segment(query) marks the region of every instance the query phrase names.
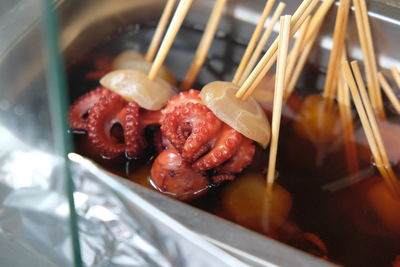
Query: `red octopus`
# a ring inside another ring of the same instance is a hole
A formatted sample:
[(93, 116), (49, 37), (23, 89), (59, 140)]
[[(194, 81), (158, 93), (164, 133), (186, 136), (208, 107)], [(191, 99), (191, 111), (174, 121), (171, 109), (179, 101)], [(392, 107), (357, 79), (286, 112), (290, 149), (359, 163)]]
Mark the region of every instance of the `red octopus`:
[(71, 106), (69, 112), (70, 126), (72, 130), (86, 131), (89, 139), (102, 156), (112, 158), (125, 153), (129, 157), (136, 157), (140, 155), (147, 145), (143, 133), (145, 128), (150, 125), (157, 125), (161, 114), (160, 111), (149, 111), (142, 108), (135, 102), (125, 100), (117, 94), (103, 87), (98, 87), (77, 99)]
[(156, 158), (151, 171), (152, 182), (156, 188), (163, 192), (171, 194), (179, 198), (187, 198), (188, 193), (195, 197), (197, 192), (203, 192), (210, 184), (206, 178), (210, 176), (212, 183), (217, 184), (227, 180), (233, 180), (235, 174), (240, 172), (252, 161), (255, 151), (255, 146), (252, 141), (235, 130), (217, 118), (202, 102), (197, 90), (189, 90), (171, 98), (166, 106), (162, 111), (162, 115), (160, 120), (163, 142), (165, 150)]

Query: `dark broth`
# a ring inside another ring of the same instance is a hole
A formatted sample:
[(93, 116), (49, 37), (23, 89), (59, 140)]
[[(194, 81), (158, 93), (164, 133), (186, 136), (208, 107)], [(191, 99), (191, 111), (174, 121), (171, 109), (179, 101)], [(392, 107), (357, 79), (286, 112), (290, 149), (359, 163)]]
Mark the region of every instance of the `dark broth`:
[[(294, 129), (292, 120), (288, 120), (282, 128), (278, 153), (277, 169), (279, 173), (277, 182), (290, 192), (294, 203), (288, 219), (287, 229), (282, 230), (286, 234), (307, 232), (315, 234), (325, 243), (329, 252), (329, 260), (348, 266), (391, 266), (392, 262), (400, 252), (400, 234), (387, 229), (370, 209), (366, 200), (366, 193), (371, 186), (380, 181), (378, 178), (371, 178), (378, 175), (370, 160), (370, 155), (366, 147), (358, 144), (358, 150), (363, 156), (359, 158), (360, 170), (358, 176), (359, 182), (352, 182), (351, 178), (347, 178), (346, 158), (342, 142), (332, 149), (333, 145), (317, 150), (313, 143), (299, 135)], [(83, 57), (71, 59), (67, 57), (70, 89), (70, 98), (74, 99), (98, 86), (98, 81), (84, 79), (87, 73), (95, 70), (94, 62), (100, 58), (113, 57), (124, 50), (133, 49), (144, 52), (153, 33), (153, 25), (137, 25), (123, 29), (97, 46)], [(148, 177), (154, 152), (151, 148), (140, 160), (127, 160), (126, 158), (104, 159), (92, 153), (86, 135), (81, 133), (73, 133), (77, 152), (96, 161), (109, 171), (150, 188)], [(229, 80), (245, 45), (221, 33), (214, 44), (207, 62), (200, 76), (200, 81)], [(180, 33), (166, 64), (180, 78), (189, 64), (202, 32), (187, 25)], [(232, 220), (221, 205), (224, 189), (228, 183), (224, 183), (199, 199), (193, 200), (189, 204), (227, 219)], [(267, 152), (258, 147), (255, 161), (243, 173), (260, 173), (264, 175), (267, 161)], [(313, 79), (302, 79), (300, 88), (314, 88)], [(303, 98), (315, 91), (301, 89), (295, 92)], [(320, 75), (320, 71), (309, 67), (307, 75), (314, 77)], [(326, 153), (317, 165), (316, 155), (317, 151)], [(273, 237), (297, 246), (290, 238)], [(366, 137), (361, 134), (356, 142)], [(175, 62), (176, 57), (184, 61)], [(239, 56), (232, 58), (229, 53)], [(194, 88), (201, 88), (199, 83)], [(309, 250), (297, 244), (302, 249)], [(400, 212), (393, 209), (393, 213)], [(220, 50), (226, 53), (221, 55)], [(241, 179), (242, 173), (237, 179)]]

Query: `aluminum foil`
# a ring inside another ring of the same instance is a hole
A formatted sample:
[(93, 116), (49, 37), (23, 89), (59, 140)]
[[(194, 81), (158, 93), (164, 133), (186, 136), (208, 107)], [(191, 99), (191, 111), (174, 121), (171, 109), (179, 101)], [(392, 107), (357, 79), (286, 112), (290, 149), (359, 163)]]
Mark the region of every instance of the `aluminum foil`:
[(103, 171), (90, 161), (76, 154), (69, 154), (74, 163), (73, 168), (74, 178), (77, 189), (74, 195), (79, 221), (81, 248), (83, 252), (83, 261), (90, 266), (245, 266), (240, 261), (206, 241), (200, 236), (182, 225), (161, 211), (153, 205)]
[(69, 225), (68, 203), (65, 195), (62, 181), (58, 180), (59, 174), (60, 159), (49, 153), (35, 148), (21, 141), (8, 129), (0, 124), (0, 145), (2, 149), (0, 153), (0, 261), (2, 266), (71, 266), (72, 258)]
[[(206, 241), (200, 236), (188, 229), (159, 210), (134, 192), (130, 190), (88, 160), (76, 154), (70, 154), (73, 163), (73, 173), (76, 189), (74, 196), (79, 222), (80, 245), (84, 264), (88, 266), (241, 266), (243, 263)], [(72, 266), (71, 239), (70, 241), (68, 203), (64, 192), (63, 183), (59, 178), (58, 167), (61, 161), (51, 154), (34, 148), (24, 143), (4, 127), (0, 127), (1, 138), (0, 145), (3, 149), (0, 155), (0, 261), (7, 266)]]

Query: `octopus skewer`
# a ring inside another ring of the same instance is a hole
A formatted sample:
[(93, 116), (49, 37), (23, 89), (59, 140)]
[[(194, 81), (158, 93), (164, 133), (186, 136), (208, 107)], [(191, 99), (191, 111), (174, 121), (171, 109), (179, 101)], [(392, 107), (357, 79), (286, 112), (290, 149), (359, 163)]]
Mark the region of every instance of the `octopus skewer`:
[[(144, 136), (144, 129), (151, 125), (157, 125), (161, 114), (160, 110), (174, 93), (172, 86), (157, 76), (162, 68), (162, 64), (183, 21), (191, 4), (192, 0), (183, 0), (178, 6), (159, 51), (153, 64), (150, 64), (149, 75), (140, 68), (116, 70), (107, 74), (100, 80), (101, 86), (81, 97), (71, 105), (69, 115), (71, 128), (75, 130), (86, 131), (90, 141), (103, 157), (112, 158), (124, 154), (129, 158), (139, 157), (147, 146)], [(134, 60), (129, 62), (121, 60), (116, 62), (125, 67), (132, 67), (137, 65), (130, 65), (137, 58), (141, 58), (136, 54), (128, 54)]]

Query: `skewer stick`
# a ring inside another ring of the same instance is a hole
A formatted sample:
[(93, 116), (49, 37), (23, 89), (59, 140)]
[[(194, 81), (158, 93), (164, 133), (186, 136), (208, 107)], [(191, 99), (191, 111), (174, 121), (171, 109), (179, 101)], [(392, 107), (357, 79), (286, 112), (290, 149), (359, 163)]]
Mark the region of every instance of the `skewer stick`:
[(297, 62), (297, 64), (291, 76), (287, 86), (286, 89), (288, 97), (292, 94), (302, 71), (308, 58), (309, 53), (310, 53), (317, 36), (315, 34), (315, 38), (309, 42), (305, 44), (305, 47), (302, 52)]
[[(278, 37), (264, 55), (258, 63), (257, 65), (241, 87), (236, 94), (237, 99), (238, 98), (243, 98), (246, 92), (249, 88), (254, 80), (258, 76), (261, 71), (261, 66), (266, 66), (266, 65), (271, 57), (276, 54), (276, 53), (278, 46)], [(312, 4), (313, 2), (315, 6), (318, 2), (313, 0), (304, 0), (298, 8), (292, 18), (292, 21), (291, 26), (295, 24), (307, 10), (309, 10), (308, 6)]]
[(292, 73), (295, 66), (298, 61), (300, 52), (302, 47), (304, 46), (304, 43), (308, 28), (310, 20), (310, 16), (308, 16), (304, 23), (300, 28), (298, 37), (294, 44), (292, 49), (288, 57), (287, 67), (286, 71), (285, 82), (285, 94), (284, 98), (287, 99), (291, 96), (287, 89), (287, 86)]
[[(352, 116), (349, 89), (345, 81), (340, 72), (337, 74), (339, 75), (338, 90), (337, 90), (340, 118), (342, 123), (344, 144), (346, 154), (347, 166), (349, 174), (355, 174), (350, 177), (354, 177), (354, 179), (359, 179), (358, 175), (359, 167), (358, 162), (357, 151), (354, 141), (353, 143), (354, 129), (354, 125)], [(355, 180), (352, 182), (356, 182)]]
[(383, 90), (393, 106), (399, 115), (400, 115), (400, 102), (397, 98), (389, 84), (382, 73), (380, 72), (379, 71), (378, 77), (380, 84)]
[(400, 90), (400, 74), (397, 68), (396, 67), (392, 67), (391, 70), (391, 71), (393, 78), (394, 79), (399, 90)]
[(262, 32), (263, 27), (267, 18), (268, 17), (275, 2), (275, 0), (268, 0), (266, 3), (262, 13), (259, 21), (251, 37), (244, 54), (233, 78), (232, 83), (237, 84), (242, 76), (244, 70), (252, 54)]
[(160, 69), (168, 53), (177, 34), (189, 10), (193, 0), (181, 0), (177, 8), (170, 24), (160, 47), (154, 60), (148, 76), (149, 80), (154, 80), (157, 76)]
[(161, 42), (162, 38), (167, 26), (176, 2), (176, 0), (168, 0), (156, 29), (153, 37), (145, 57), (145, 60), (149, 62), (153, 61), (153, 60)]
[(359, 90), (357, 90), (357, 86), (348, 63), (347, 61), (342, 64), (342, 72), (350, 89), (362, 124), (373, 156), (377, 167), (385, 182), (395, 195), (399, 195), (400, 193), (399, 185), (388, 158), (380, 135), (373, 111), (366, 92), (365, 86), (363, 83), (361, 75), (357, 62), (352, 62), (353, 73), (356, 78)]
[(336, 83), (339, 73), (341, 55), (342, 55), (345, 42), (346, 29), (350, 7), (350, 0), (340, 0), (337, 14), (336, 18), (334, 31), (333, 38), (333, 47), (330, 54), (327, 73), (324, 90), (324, 97), (329, 98), (328, 110), (332, 104), (332, 101), (336, 93), (335, 91), (336, 87)]
[[(260, 64), (264, 58), (263, 68), (258, 68), (258, 64), (253, 71), (256, 70), (256, 74), (253, 78), (250, 74), (248, 78), (247, 76), (247, 80), (243, 83), (242, 87), (246, 87), (248, 88), (243, 94), (242, 99), (245, 100), (252, 94), (258, 85), (262, 80), (277, 60), (276, 47), (273, 46), (277, 44), (277, 38), (263, 57), (259, 62)], [(296, 14), (292, 17), (292, 22), (291, 26), (294, 25), (291, 29), (291, 38), (296, 31), (300, 28), (302, 24), (314, 8), (315, 8), (319, 1), (313, 1), (305, 10), (302, 14)], [(295, 20), (296, 15), (298, 15), (298, 21)], [(273, 52), (271, 53), (268, 55), (269, 52)]]
[(371, 85), (375, 91), (375, 94), (377, 98), (377, 102), (378, 114), (381, 119), (385, 119), (385, 113), (383, 103), (382, 96), (379, 84), (378, 75), (378, 70), (376, 58), (372, 36), (370, 24), (368, 16), (368, 12), (366, 4), (366, 0), (359, 0), (361, 4), (361, 9), (363, 18), (363, 22), (365, 29), (365, 33), (366, 35), (368, 52), (371, 63), (372, 81), (373, 84)]
[(367, 113), (370, 124), (381, 156), (381, 160), (383, 163), (382, 169), (383, 167), (387, 172), (391, 182), (392, 182), (394, 191), (400, 196), (400, 185), (398, 182), (389, 159), (382, 139), (376, 119), (371, 105), (368, 97), (365, 85), (362, 78), (358, 63), (356, 60), (351, 63), (354, 75), (356, 78), (362, 100), (363, 100), (365, 109)]
[[(367, 48), (365, 30), (363, 25), (363, 21), (361, 13), (361, 9), (359, 0), (353, 0), (353, 2), (355, 10), (356, 25), (360, 43), (363, 52), (365, 64), (365, 68), (368, 84), (368, 86), (371, 82), (370, 83), (371, 72), (368, 55), (366, 51), (367, 51)], [(376, 102), (375, 91), (371, 89), (373, 88), (371, 87), (368, 88), (371, 102), (373, 107), (376, 108)]]
[(303, 51), (301, 53), (294, 70), (292, 74), (286, 89), (287, 91), (288, 96), (290, 96), (294, 90), (296, 84), (304, 67), (312, 48), (317, 38), (318, 34), (319, 31), (322, 25), (323, 20), (320, 20), (318, 25), (314, 25), (312, 29), (310, 24), (307, 31), (307, 34)]
[(256, 63), (264, 48), (272, 32), (275, 25), (275, 24), (281, 15), (286, 5), (285, 3), (281, 2), (278, 6), (273, 15), (268, 25), (258, 43), (255, 49), (242, 74), (237, 84), (242, 85), (244, 81), (251, 71)]
[(283, 97), (285, 76), (286, 66), (286, 62), (289, 42), (290, 28), (290, 24), (291, 16), (287, 16), (281, 17), (280, 22), (279, 40), (277, 70), (274, 98), (272, 123), (271, 144), (269, 157), (269, 161), (267, 177), (267, 192), (272, 194), (272, 189), (275, 177), (275, 171), (277, 150), (278, 144), (280, 123), (281, 117)]
[[(249, 76), (237, 93), (236, 97), (240, 97), (245, 100), (250, 96), (261, 81), (268, 72), (275, 62), (277, 57), (275, 48), (274, 47), (274, 43), (260, 61), (265, 68), (258, 68), (258, 65)], [(317, 25), (322, 22), (325, 16), (332, 4), (333, 4), (334, 0), (325, 0), (315, 14), (311, 20), (309, 28), (310, 30), (310, 35), (314, 34), (316, 28), (312, 25)], [(303, 14), (299, 15), (299, 19), (295, 22), (292, 18), (292, 21), (295, 26), (291, 30), (290, 36), (293, 36), (305, 20), (318, 3), (318, 0), (315, 4), (313, 1)], [(307, 34), (306, 40), (308, 40), (309, 35)]]
[(375, 111), (379, 116), (381, 118), (385, 118), (381, 93), (377, 76), (377, 68), (374, 50), (373, 47), (371, 33), (365, 1), (366, 0), (353, 0), (355, 8), (356, 22), (358, 32), (362, 51), (364, 56), (367, 81), (370, 99), (370, 100)]
[(212, 42), (214, 38), (220, 20), (224, 10), (225, 6), (227, 0), (216, 0), (215, 4), (206, 27), (201, 40), (188, 71), (180, 87), (181, 90), (186, 90), (190, 88), (194, 82), (203, 65), (205, 61)]
[(373, 111), (372, 107), (370, 104), (367, 93), (366, 92), (366, 87), (363, 80), (359, 66), (357, 61), (353, 61), (352, 60), (351, 65), (353, 72), (355, 78), (360, 92), (361, 97), (363, 101), (366, 112), (373, 132), (380, 151), (381, 157), (384, 162), (389, 162), (388, 158), (385, 151), (383, 142), (380, 136), (379, 130)]

